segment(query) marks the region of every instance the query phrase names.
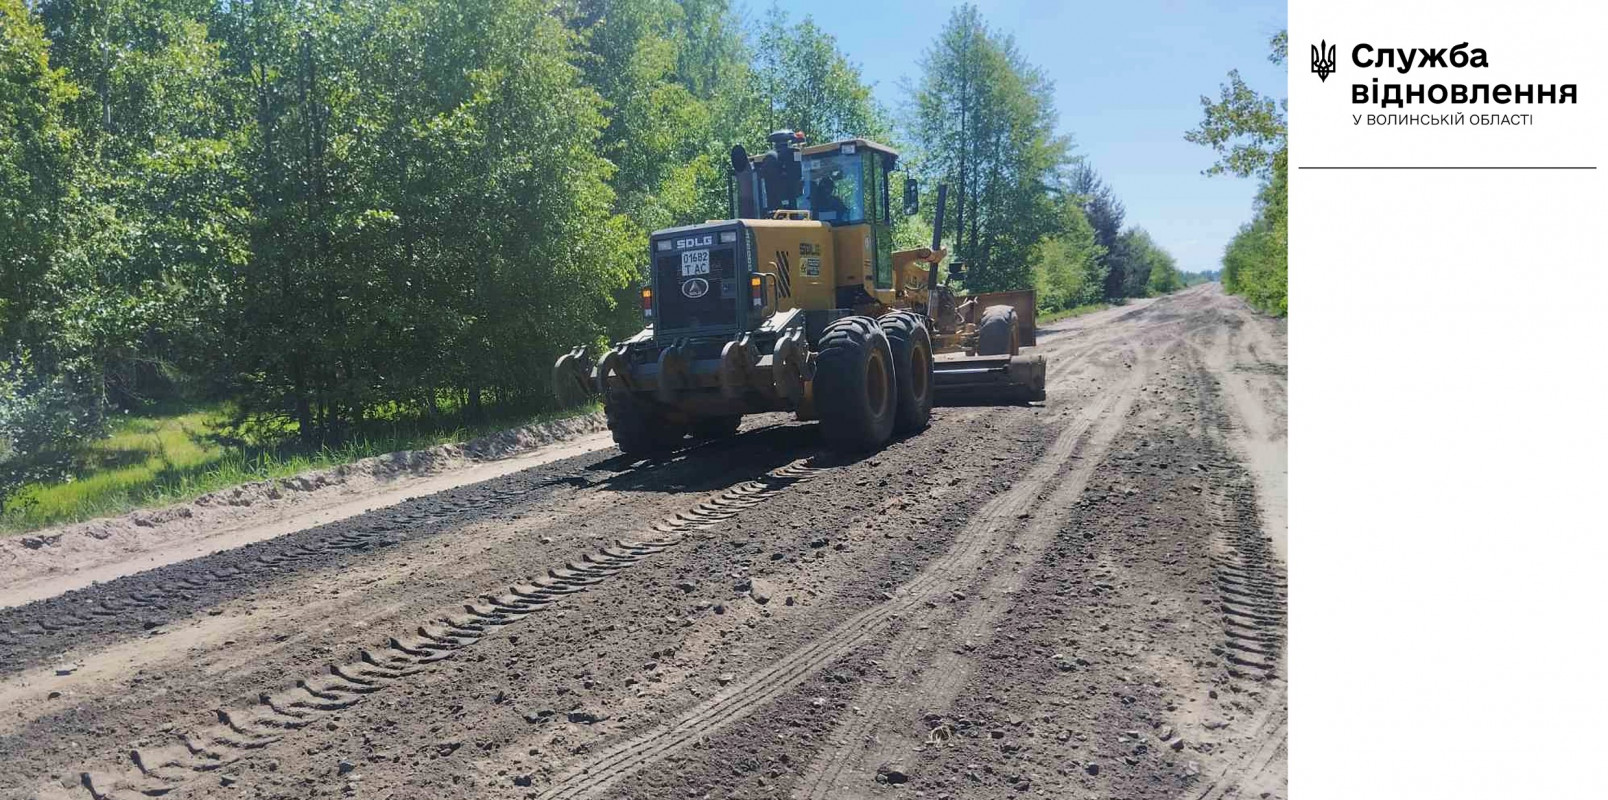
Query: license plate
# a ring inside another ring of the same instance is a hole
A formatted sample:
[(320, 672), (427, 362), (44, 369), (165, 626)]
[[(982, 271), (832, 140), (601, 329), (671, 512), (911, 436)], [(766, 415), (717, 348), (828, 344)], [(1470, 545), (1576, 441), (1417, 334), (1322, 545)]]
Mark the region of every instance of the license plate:
[(708, 249), (682, 252), (681, 273), (682, 277), (700, 276), (709, 274), (710, 254)]

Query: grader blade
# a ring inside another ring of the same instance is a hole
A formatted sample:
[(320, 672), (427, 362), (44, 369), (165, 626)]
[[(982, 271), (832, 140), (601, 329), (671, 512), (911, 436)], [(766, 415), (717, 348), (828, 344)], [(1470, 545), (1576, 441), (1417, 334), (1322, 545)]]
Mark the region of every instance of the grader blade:
[(1046, 396), (1046, 363), (1042, 355), (1021, 353), (1014, 356), (1009, 355), (935, 358), (933, 376), (936, 401), (948, 404), (1018, 403), (1044, 400)]

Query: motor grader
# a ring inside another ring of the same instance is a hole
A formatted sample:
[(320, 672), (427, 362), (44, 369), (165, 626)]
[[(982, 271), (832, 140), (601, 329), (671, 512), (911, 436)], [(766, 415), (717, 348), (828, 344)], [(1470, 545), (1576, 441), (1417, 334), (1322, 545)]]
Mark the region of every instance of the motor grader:
[[(789, 410), (803, 420), (818, 419), (826, 441), (839, 450), (866, 450), (927, 426), (935, 396), (1014, 402), (1044, 398), (1045, 360), (1019, 352), (1034, 343), (1034, 296), (1032, 290), (960, 297), (939, 279), (944, 192), (940, 185), (932, 247), (893, 251), (890, 179), (900, 155), (888, 147), (858, 137), (805, 147), (803, 133), (779, 131), (768, 136), (772, 150), (751, 158), (740, 145), (731, 150), (730, 191), (735, 218), (655, 231), (649, 238), (650, 276), (640, 292), (645, 329), (592, 358), (583, 345), (570, 350), (554, 366), (554, 385), (563, 401), (601, 394), (612, 438), (626, 454), (647, 455), (675, 448), (687, 437), (718, 438), (735, 434), (743, 414)], [(914, 180), (904, 183), (904, 214), (919, 211)]]

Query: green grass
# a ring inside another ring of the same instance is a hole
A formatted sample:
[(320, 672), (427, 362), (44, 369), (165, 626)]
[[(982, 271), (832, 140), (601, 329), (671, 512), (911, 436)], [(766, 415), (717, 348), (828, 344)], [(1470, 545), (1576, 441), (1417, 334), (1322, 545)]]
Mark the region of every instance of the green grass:
[(127, 416), (113, 426), (110, 434), (74, 454), (72, 475), (64, 480), (24, 485), (6, 501), (0, 513), (0, 534), (15, 534), (53, 525), (190, 500), (201, 495), (255, 481), (289, 476), (312, 469), (330, 467), (381, 454), (463, 441), (502, 430), (592, 412), (597, 405), (533, 415), (509, 415), (470, 425), (451, 421), (434, 423), (403, 417), (371, 421), (338, 447), (304, 448), (287, 439), (270, 440), (261, 430), (247, 435), (231, 427), (229, 410), (222, 405)]
[(1110, 308), (1111, 304), (1101, 303), (1093, 304), (1083, 305), (1068, 309), (1063, 309), (1052, 311), (1039, 311), (1036, 316), (1036, 323), (1041, 326), (1065, 319), (1085, 315)]

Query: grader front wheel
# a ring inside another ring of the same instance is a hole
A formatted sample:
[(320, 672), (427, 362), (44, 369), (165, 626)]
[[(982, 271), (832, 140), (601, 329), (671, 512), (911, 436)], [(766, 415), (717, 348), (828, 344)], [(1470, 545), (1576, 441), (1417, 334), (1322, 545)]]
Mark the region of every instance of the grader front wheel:
[(983, 313), (978, 328), (978, 338), (977, 353), (984, 356), (997, 355), (1015, 355), (1020, 351), (1018, 317), (1016, 309), (1010, 305), (994, 305), (986, 308)]
[(616, 444), (623, 453), (633, 456), (649, 456), (664, 453), (680, 445), (687, 433), (687, 429), (664, 418), (650, 401), (638, 397), (622, 387), (613, 387), (608, 393), (604, 406), (606, 421)]

